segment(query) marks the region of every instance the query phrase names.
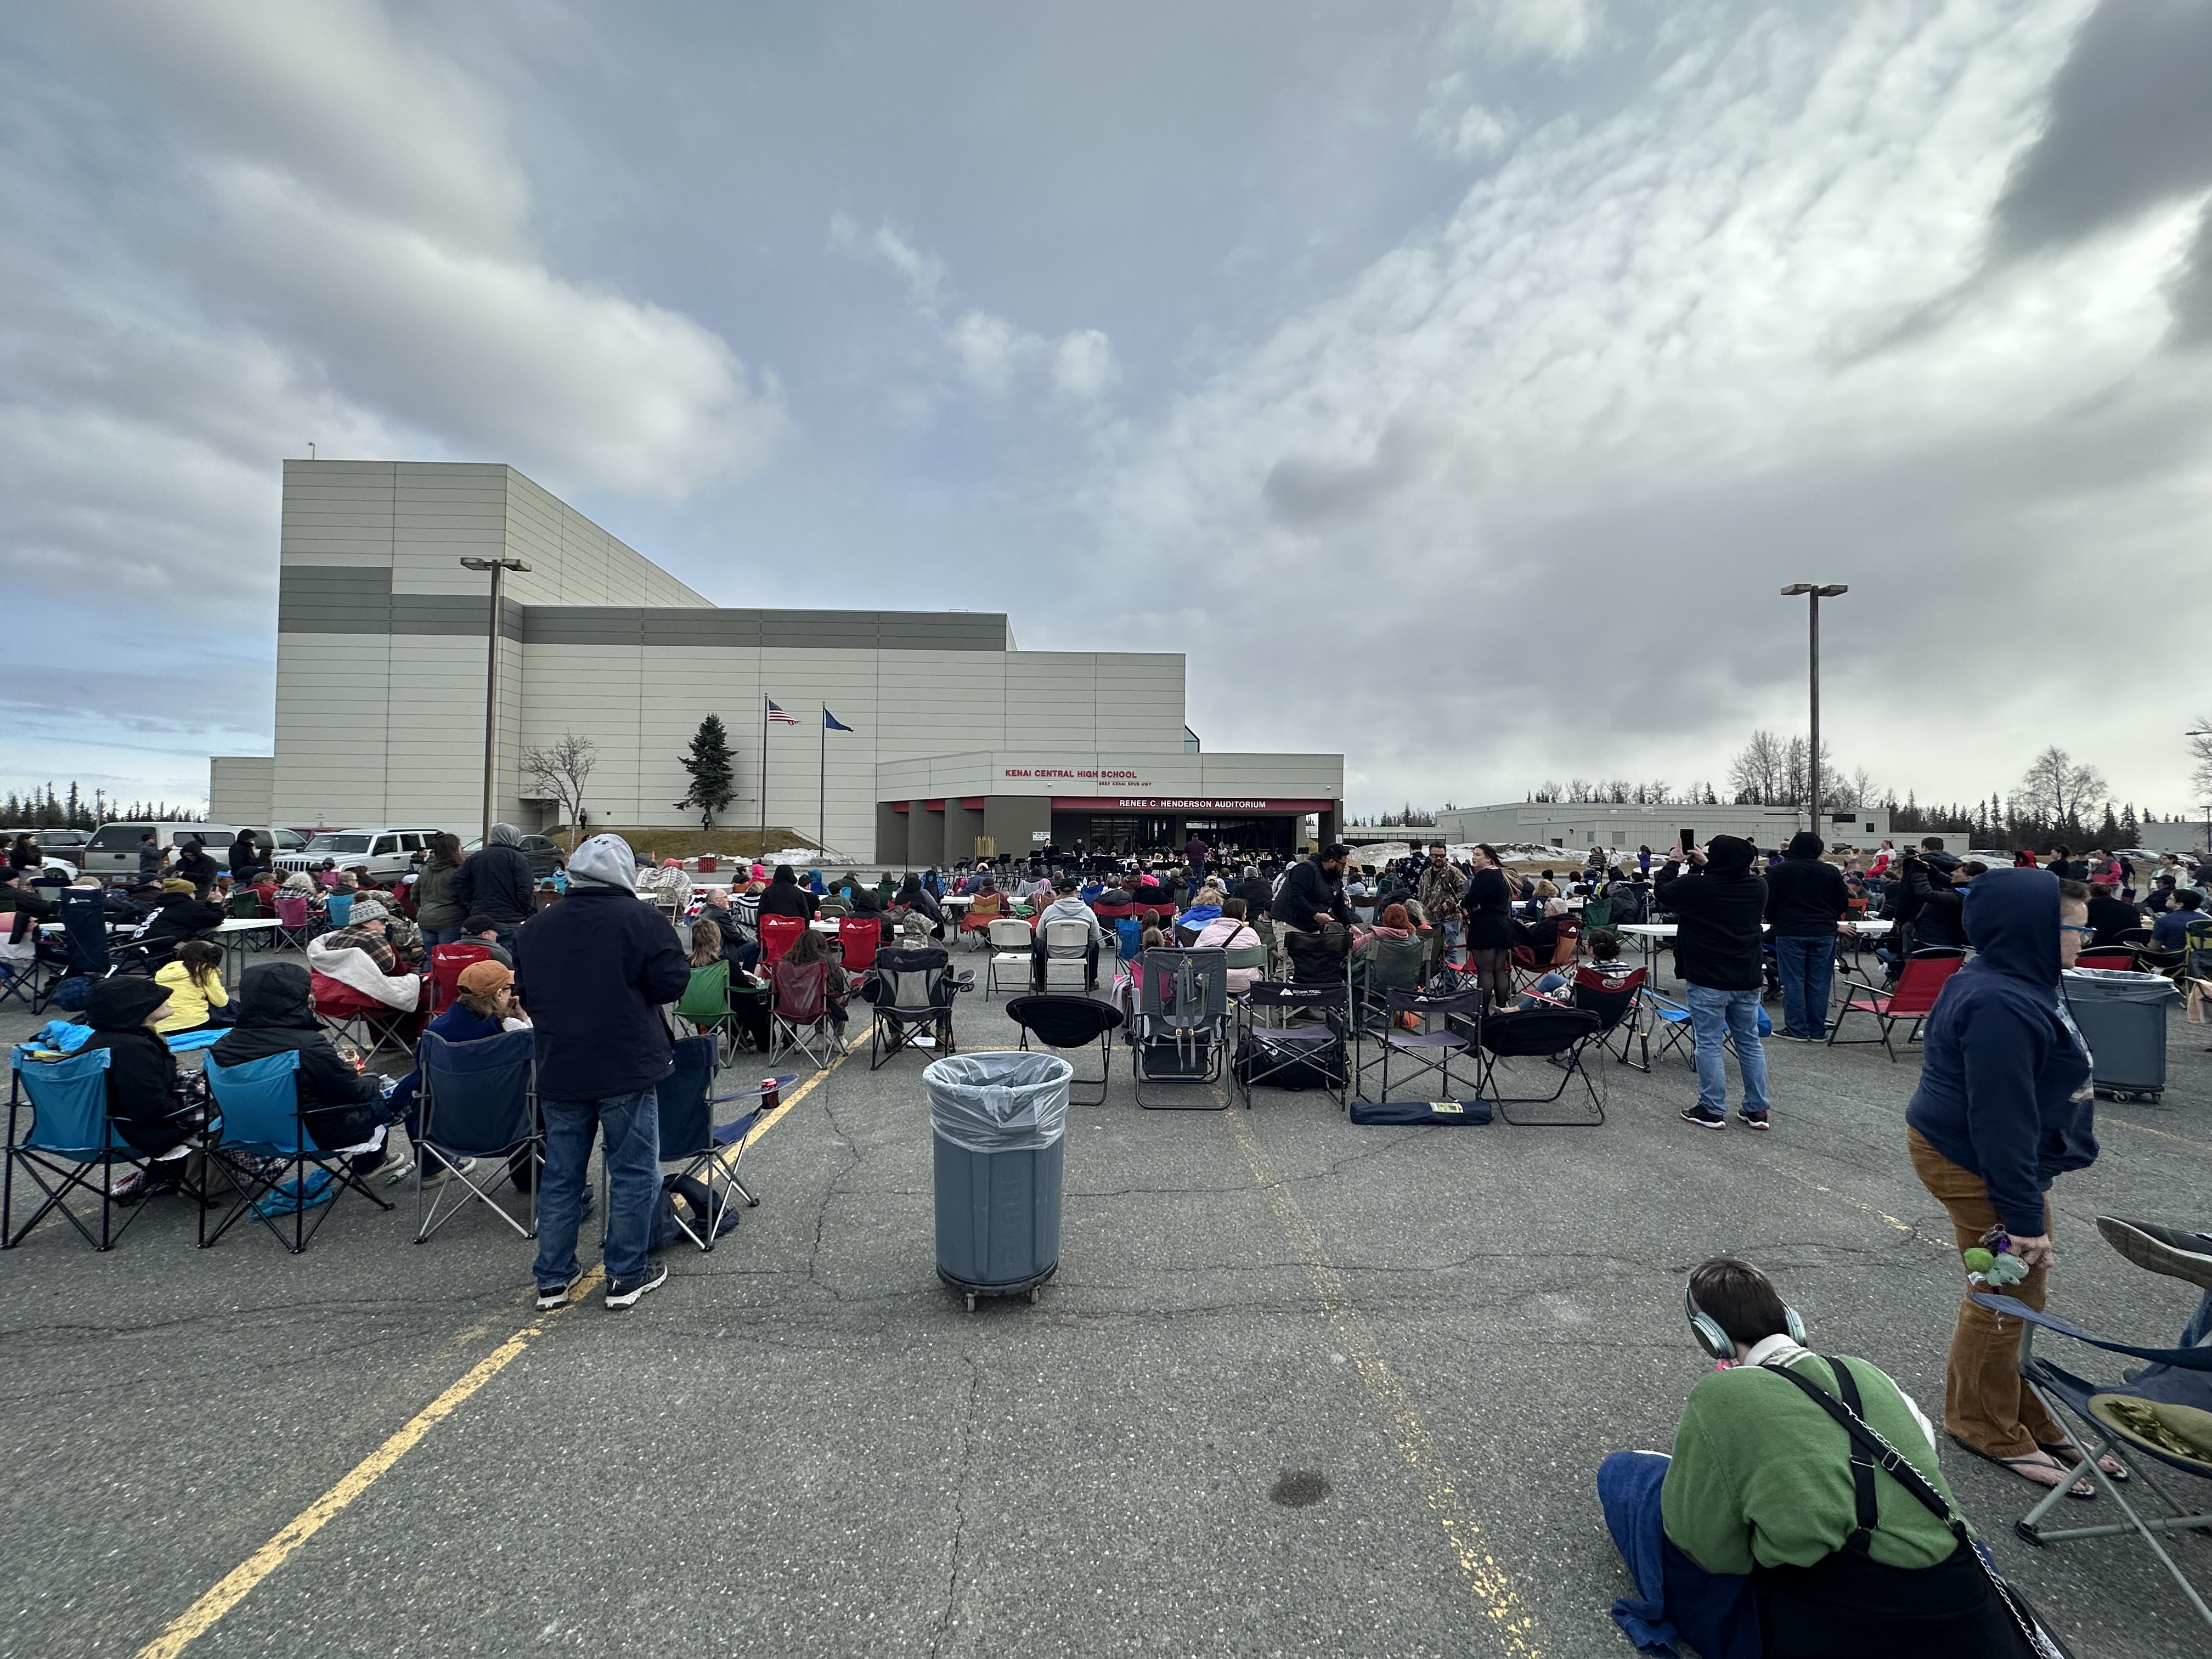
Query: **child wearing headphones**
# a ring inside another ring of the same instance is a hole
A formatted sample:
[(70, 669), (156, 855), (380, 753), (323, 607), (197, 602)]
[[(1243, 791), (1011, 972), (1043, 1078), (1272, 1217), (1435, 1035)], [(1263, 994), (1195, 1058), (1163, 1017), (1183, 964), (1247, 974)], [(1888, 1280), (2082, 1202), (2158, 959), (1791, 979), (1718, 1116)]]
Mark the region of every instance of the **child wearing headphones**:
[[(1598, 1470), (1599, 1500), (1640, 1595), (1615, 1602), (1613, 1616), (1638, 1648), (1686, 1643), (1706, 1659), (1815, 1659), (1815, 1656), (1879, 1654), (1885, 1659), (2031, 1653), (2026, 1638), (1960, 1521), (1937, 1460), (1929, 1419), (1894, 1382), (1867, 1360), (1830, 1358), (1807, 1348), (1805, 1326), (1762, 1272), (1744, 1261), (1717, 1256), (1691, 1272), (1684, 1306), (1694, 1340), (1716, 1366), (1692, 1387), (1669, 1456), (1644, 1450), (1613, 1453)], [(1894, 1455), (1877, 1462), (1845, 1420)]]

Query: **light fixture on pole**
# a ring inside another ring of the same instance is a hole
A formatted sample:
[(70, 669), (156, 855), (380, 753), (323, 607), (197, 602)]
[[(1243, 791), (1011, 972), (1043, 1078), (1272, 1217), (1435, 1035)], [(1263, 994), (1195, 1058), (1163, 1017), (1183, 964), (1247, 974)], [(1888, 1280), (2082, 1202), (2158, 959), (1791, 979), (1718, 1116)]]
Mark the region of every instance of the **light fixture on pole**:
[(1849, 592), (1847, 585), (1796, 583), (1781, 588), (1781, 597), (1808, 596), (1809, 604), (1809, 635), (1810, 729), (1808, 750), (1808, 828), (1817, 836), (1820, 833), (1820, 770), (1819, 611), (1820, 599), (1841, 596)]
[(483, 843), (488, 845), (493, 819), (497, 746), (501, 598), (504, 574), (508, 571), (528, 572), (532, 566), (520, 559), (463, 557), (458, 562), (468, 570), (490, 574), (483, 773), (480, 834)]

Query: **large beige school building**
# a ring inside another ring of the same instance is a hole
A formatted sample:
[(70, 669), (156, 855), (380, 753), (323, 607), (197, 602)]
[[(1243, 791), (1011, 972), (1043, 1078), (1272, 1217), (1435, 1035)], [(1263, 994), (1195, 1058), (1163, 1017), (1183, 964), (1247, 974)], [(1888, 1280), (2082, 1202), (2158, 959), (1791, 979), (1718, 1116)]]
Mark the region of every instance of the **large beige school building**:
[[(285, 463), (273, 755), (214, 759), (210, 817), (221, 822), (291, 826), (441, 826), (473, 836), (481, 813), (489, 579), (462, 559), (519, 558), (531, 568), (507, 575), (497, 647), (501, 693), (494, 816), (528, 828), (549, 827), (556, 810), (526, 782), (520, 756), (573, 732), (597, 746), (584, 804), (593, 824), (696, 824), (680, 760), (703, 715), (720, 714), (736, 754), (738, 794), (717, 820), (726, 828), (757, 824), (764, 816), (857, 860), (921, 866), (970, 855), (979, 836), (1012, 853), (1047, 839), (1093, 848), (1178, 845), (1194, 826), (1216, 842), (1290, 849), (1335, 831), (1343, 790), (1340, 755), (1206, 753), (1187, 725), (1182, 654), (1019, 650), (1005, 614), (720, 608), (517, 471), (503, 465), (316, 460)], [(767, 726), (763, 757), (763, 698), (794, 718)], [(824, 709), (850, 730), (824, 730)]]

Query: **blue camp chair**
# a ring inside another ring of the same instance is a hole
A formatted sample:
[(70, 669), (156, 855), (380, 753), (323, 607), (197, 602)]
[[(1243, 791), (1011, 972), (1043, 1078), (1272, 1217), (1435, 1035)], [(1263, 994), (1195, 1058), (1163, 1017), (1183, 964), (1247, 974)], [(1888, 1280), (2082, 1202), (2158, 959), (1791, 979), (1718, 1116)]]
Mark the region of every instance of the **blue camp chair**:
[[(239, 1198), (210, 1233), (202, 1209), (199, 1247), (210, 1247), (243, 1214), (250, 1211), (289, 1253), (302, 1251), (335, 1206), (342, 1188), (350, 1187), (384, 1211), (392, 1208), (354, 1176), (349, 1157), (315, 1146), (301, 1114), (296, 1077), (301, 1058), (295, 1049), (230, 1066), (207, 1058), (203, 1067), (220, 1115), (212, 1130), (208, 1169), (220, 1172)], [(278, 1221), (288, 1214), (292, 1223), (289, 1242)], [(312, 1227), (305, 1220), (309, 1208), (319, 1212)]]
[(1118, 957), (1123, 963), (1132, 962), (1136, 959), (1141, 948), (1143, 925), (1141, 920), (1133, 915), (1114, 919), (1112, 925), (1118, 941)]
[[(426, 1031), (417, 1050), (419, 1132), (414, 1138), (418, 1226), (416, 1243), (423, 1242), (473, 1199), (480, 1200), (523, 1237), (536, 1236), (535, 1200), (544, 1159), (544, 1138), (534, 1087), (535, 1036), (530, 1030), (516, 1030), (469, 1042), (451, 1042), (434, 1031)], [(443, 1186), (426, 1194), (423, 1174), (432, 1161), (426, 1154), (434, 1152), (452, 1171)], [(504, 1182), (527, 1201), (526, 1216), (519, 1218), (496, 1196)], [(491, 1159), (489, 1170), (481, 1181), (464, 1160)]]
[[(2212, 1424), (2212, 1287), (2175, 1348), (2142, 1347), (2097, 1337), (2006, 1295), (1975, 1291), (1972, 1300), (2029, 1327), (2020, 1365), (2023, 1379), (2058, 1422), (2081, 1461), (2078, 1477), (2114, 1500), (2125, 1519), (2087, 1527), (2048, 1528), (2043, 1520), (2066, 1495), (2067, 1486), (2056, 1487), (2014, 1525), (2021, 1536), (2039, 1546), (2090, 1537), (2138, 1535), (2174, 1578), (2199, 1616), (2212, 1626), (2212, 1608), (2160, 1540), (2160, 1533), (2212, 1532), (2212, 1512), (2200, 1504), (2194, 1513), (2153, 1481), (2152, 1466), (2212, 1481), (2212, 1445), (2205, 1443), (2206, 1425)], [(2137, 1265), (2212, 1286), (2212, 1236), (2185, 1234), (2174, 1229), (2100, 1216), (2100, 1232)], [(2032, 1338), (2039, 1328), (2100, 1350), (2150, 1362), (2110, 1385), (2094, 1382), (2034, 1354)], [(2147, 1517), (2097, 1462), (2107, 1452), (2123, 1452), (2130, 1472), (2163, 1502), (2171, 1514)]]
[[(717, 1055), (714, 1038), (704, 1036), (680, 1039), (672, 1043), (672, 1073), (658, 1085), (661, 1163), (680, 1166), (665, 1182), (687, 1195), (686, 1211), (678, 1212), (678, 1225), (702, 1251), (712, 1251), (716, 1237), (732, 1224), (738, 1203), (754, 1208), (761, 1201), (738, 1176), (744, 1153), (762, 1117), (762, 1092), (758, 1087), (720, 1096), (714, 1094)], [(746, 1102), (750, 1107), (728, 1122), (715, 1124), (715, 1107)], [(778, 1077), (780, 1090), (796, 1083), (796, 1073)]]
[[(135, 1170), (143, 1175), (152, 1161), (122, 1139), (107, 1114), (106, 1075), (111, 1056), (106, 1048), (83, 1051), (56, 1060), (34, 1060), (27, 1044), (15, 1048), (4, 1176), (0, 1176), (0, 1248), (13, 1248), (57, 1209), (96, 1250), (105, 1251), (117, 1243), (136, 1212), (115, 1225), (111, 1191), (117, 1170)], [(45, 1200), (19, 1228), (13, 1221), (13, 1179), (19, 1166), (40, 1189)], [(98, 1231), (66, 1201), (74, 1194), (98, 1201)], [(28, 1126), (19, 1123), (23, 1105), (31, 1108)]]

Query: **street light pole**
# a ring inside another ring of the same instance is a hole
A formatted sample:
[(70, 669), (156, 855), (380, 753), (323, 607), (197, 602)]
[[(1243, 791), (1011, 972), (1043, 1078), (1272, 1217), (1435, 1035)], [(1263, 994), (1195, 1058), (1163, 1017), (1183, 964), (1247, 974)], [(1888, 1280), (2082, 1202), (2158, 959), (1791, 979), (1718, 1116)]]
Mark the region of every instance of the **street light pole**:
[(504, 574), (508, 571), (527, 572), (532, 567), (520, 559), (462, 557), (458, 562), (469, 570), (490, 574), (485, 717), (485, 738), (480, 833), (483, 843), (488, 845), (493, 819), (497, 745), (501, 602)]
[(1781, 597), (1808, 596), (1809, 604), (1809, 701), (1810, 730), (1808, 755), (1808, 828), (1813, 834), (1820, 835), (1820, 776), (1819, 605), (1823, 597), (1838, 597), (1849, 592), (1846, 584), (1820, 585), (1796, 583), (1781, 588)]

